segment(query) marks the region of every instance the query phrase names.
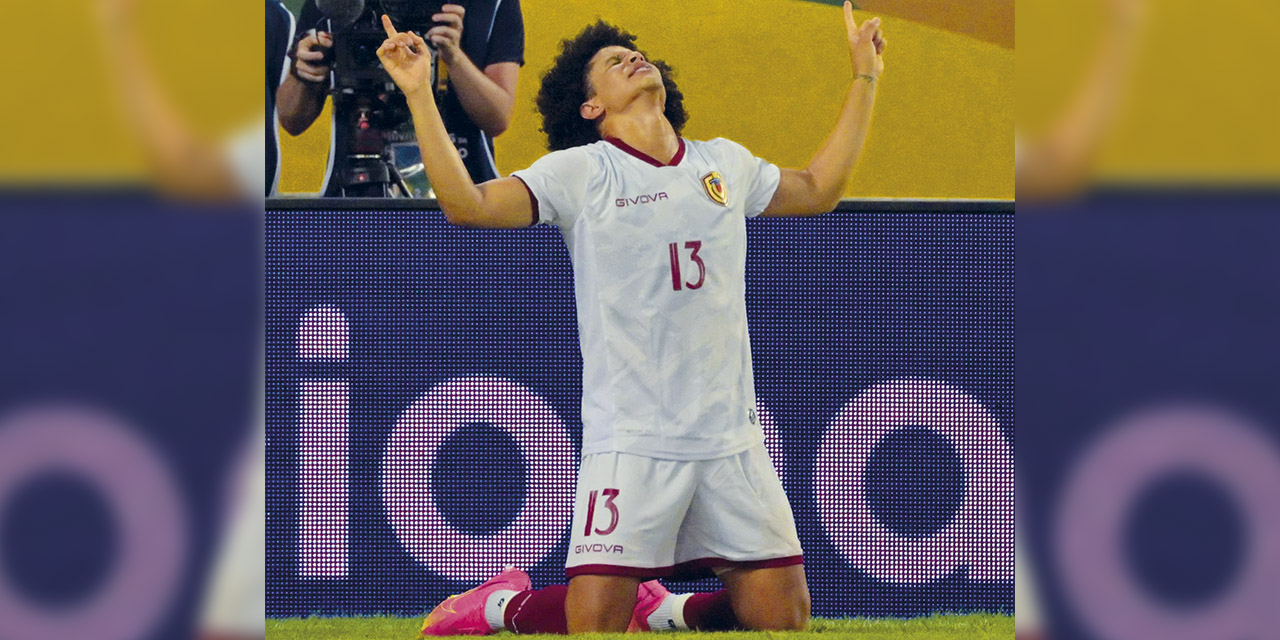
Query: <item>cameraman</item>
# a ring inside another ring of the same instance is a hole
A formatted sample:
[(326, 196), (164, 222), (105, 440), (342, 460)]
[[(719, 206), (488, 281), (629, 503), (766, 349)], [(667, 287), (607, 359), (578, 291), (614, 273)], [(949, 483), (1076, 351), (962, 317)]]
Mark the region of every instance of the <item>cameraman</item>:
[[(512, 117), (520, 67), (524, 62), (524, 29), (519, 0), (467, 0), (466, 5), (446, 4), (433, 18), (436, 24), (423, 35), (436, 47), (447, 70), (448, 87), (441, 104), (441, 112), (447, 128), (473, 180), (479, 182), (499, 177), (494, 157), (492, 138), (506, 130)], [(288, 76), (277, 92), (277, 103), (281, 125), (291, 135), (300, 135), (320, 116), (330, 86), (332, 35), (326, 31), (328, 22), (313, 0), (306, 0), (298, 24), (300, 37), (291, 55), (293, 62)], [(327, 196), (341, 196), (341, 184), (333, 178), (335, 159), (330, 157), (323, 194)], [(347, 148), (343, 140), (335, 140), (330, 150)], [(334, 136), (348, 135), (344, 127), (337, 127)]]

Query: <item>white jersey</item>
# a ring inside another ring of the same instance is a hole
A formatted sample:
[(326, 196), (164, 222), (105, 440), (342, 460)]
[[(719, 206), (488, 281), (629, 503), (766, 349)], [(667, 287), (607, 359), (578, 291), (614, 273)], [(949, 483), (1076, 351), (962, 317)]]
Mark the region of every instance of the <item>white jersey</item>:
[(745, 303), (746, 218), (760, 214), (778, 188), (779, 170), (730, 140), (681, 141), (679, 150), (667, 166), (615, 139), (555, 152), (514, 175), (528, 186), (539, 222), (558, 226), (566, 242), (575, 274), (575, 291), (583, 361), (583, 455), (612, 451), (676, 460), (701, 460), (733, 455), (764, 441), (755, 411), (755, 395)]

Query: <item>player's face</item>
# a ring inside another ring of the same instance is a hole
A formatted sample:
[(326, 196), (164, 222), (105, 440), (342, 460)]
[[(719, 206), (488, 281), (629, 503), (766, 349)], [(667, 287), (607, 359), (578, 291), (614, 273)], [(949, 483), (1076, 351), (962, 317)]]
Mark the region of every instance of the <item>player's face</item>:
[(606, 104), (628, 101), (638, 92), (649, 90), (662, 91), (665, 102), (665, 91), (659, 70), (645, 59), (642, 53), (619, 46), (610, 46), (602, 49), (595, 54), (588, 65), (588, 80), (597, 97)]

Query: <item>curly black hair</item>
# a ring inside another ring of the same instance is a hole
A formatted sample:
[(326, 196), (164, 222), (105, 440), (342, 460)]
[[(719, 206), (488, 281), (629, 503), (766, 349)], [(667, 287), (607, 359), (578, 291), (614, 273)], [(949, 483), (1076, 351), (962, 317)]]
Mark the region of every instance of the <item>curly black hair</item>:
[[(600, 49), (611, 46), (620, 46), (635, 50), (636, 36), (600, 19), (573, 38), (562, 41), (560, 53), (549, 70), (543, 75), (536, 101), (538, 109), (543, 119), (542, 131), (548, 136), (548, 150), (555, 151), (593, 143), (601, 139), (596, 122), (581, 117), (579, 107), (593, 95), (587, 79), (588, 63)], [(648, 60), (660, 71), (666, 92), (664, 114), (678, 135), (688, 119), (683, 103), (683, 96), (674, 81), (672, 68), (661, 60)]]

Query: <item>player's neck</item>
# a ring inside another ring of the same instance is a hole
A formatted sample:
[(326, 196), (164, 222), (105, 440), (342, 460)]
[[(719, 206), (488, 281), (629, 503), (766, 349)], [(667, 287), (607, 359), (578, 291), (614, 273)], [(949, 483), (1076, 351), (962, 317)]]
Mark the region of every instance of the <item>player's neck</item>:
[(631, 147), (663, 163), (669, 163), (679, 151), (679, 141), (674, 129), (661, 110), (646, 109), (630, 112), (616, 113), (608, 117), (601, 127), (601, 135), (606, 138), (617, 138)]

